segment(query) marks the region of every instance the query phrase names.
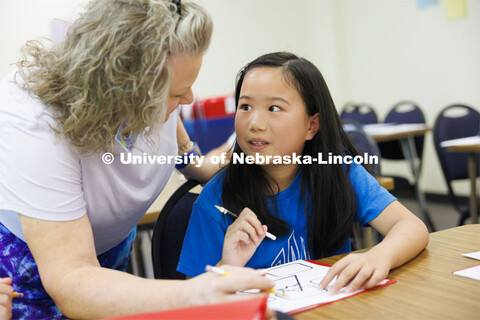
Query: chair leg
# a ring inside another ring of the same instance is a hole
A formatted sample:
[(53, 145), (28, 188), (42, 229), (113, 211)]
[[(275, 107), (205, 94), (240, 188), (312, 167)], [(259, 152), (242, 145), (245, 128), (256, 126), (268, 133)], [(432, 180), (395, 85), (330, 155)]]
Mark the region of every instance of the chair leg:
[(458, 222), (458, 226), (464, 225), (466, 220), (470, 217), (469, 213), (468, 212), (466, 213), (462, 212), (460, 215), (459, 221)]

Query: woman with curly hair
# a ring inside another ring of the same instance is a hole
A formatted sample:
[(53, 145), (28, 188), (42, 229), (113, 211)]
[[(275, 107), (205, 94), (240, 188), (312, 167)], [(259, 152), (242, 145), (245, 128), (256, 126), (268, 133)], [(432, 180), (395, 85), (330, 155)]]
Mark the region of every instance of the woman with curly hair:
[[(250, 288), (269, 289), (273, 284), (251, 269), (225, 267), (234, 277), (222, 277), (209, 273), (186, 281), (142, 279), (120, 271), (125, 269), (130, 253), (137, 223), (167, 183), (175, 163), (126, 164), (116, 159), (101, 157), (107, 152), (111, 154), (170, 156), (193, 154), (192, 145), (179, 119), (178, 105), (191, 103), (193, 97), (191, 87), (197, 76), (212, 33), (212, 22), (205, 10), (195, 3), (163, 0), (98, 0), (91, 3), (86, 12), (70, 27), (65, 40), (46, 49), (38, 42), (28, 42), (17, 70), (0, 82), (0, 277), (12, 278), (14, 289), (24, 293), (24, 298), (15, 300), (12, 310), (13, 318), (45, 319), (62, 318), (97, 318), (241, 299), (246, 297), (233, 295), (236, 291)], [(181, 162), (182, 173), (191, 179), (207, 180), (218, 169), (208, 164), (198, 167)]]

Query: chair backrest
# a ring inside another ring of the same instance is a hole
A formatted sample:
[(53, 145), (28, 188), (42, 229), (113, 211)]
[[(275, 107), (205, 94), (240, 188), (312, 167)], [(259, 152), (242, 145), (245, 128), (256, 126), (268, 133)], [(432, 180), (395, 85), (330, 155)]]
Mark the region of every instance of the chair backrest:
[(356, 104), (350, 103), (346, 103), (340, 113), (340, 118), (343, 120), (353, 120), (358, 122), (362, 124), (373, 124), (378, 123), (378, 119), (375, 111), (371, 105), (366, 103)]
[(343, 126), (344, 130), (349, 137), (355, 147), (360, 155), (367, 153), (368, 155), (377, 156), (378, 160), (378, 164), (372, 164), (371, 168), (375, 176), (380, 176), (381, 174), (380, 161), (381, 157), (380, 152), (378, 146), (374, 140), (364, 131), (360, 123), (347, 119), (343, 121)]
[[(399, 102), (393, 106), (387, 115), (384, 122), (387, 123), (425, 123), (425, 117), (420, 107), (415, 102), (407, 100)], [(401, 146), (399, 141), (389, 141), (380, 143), (378, 144), (383, 158), (390, 159), (405, 159)], [(424, 135), (414, 138), (416, 148), (416, 152), (419, 158), (422, 159), (424, 142)]]
[[(442, 110), (436, 119), (433, 130), (434, 143), (437, 154), (447, 186), (450, 198), (461, 215), (459, 221), (459, 225), (463, 225), (469, 214), (469, 207), (468, 203), (464, 203), (456, 196), (450, 181), (468, 178), (468, 157), (466, 153), (449, 152), (444, 148), (440, 146), (441, 142), (448, 140), (477, 135), (480, 134), (480, 116), (479, 112), (468, 106), (456, 104), (448, 106)], [(476, 161), (478, 175), (480, 164), (480, 159), (477, 154)], [(459, 111), (462, 114), (458, 115)], [(458, 114), (451, 114), (456, 112)]]
[[(443, 109), (437, 117), (435, 123), (433, 130), (434, 145), (442, 168), (443, 173), (448, 185), (452, 180), (463, 179), (468, 179), (467, 153), (449, 152), (444, 148), (440, 146), (441, 142), (448, 140), (471, 136), (474, 136), (480, 133), (480, 116), (479, 112), (468, 106), (456, 104), (457, 105), (451, 105)], [(456, 111), (463, 113), (459, 116), (452, 116), (451, 114)]]
[(152, 257), (154, 276), (157, 279), (186, 279), (185, 275), (179, 273), (176, 269), (178, 262), (191, 213), (193, 205), (199, 194), (188, 193), (191, 189), (199, 184), (199, 181), (189, 180), (178, 188), (165, 204), (158, 217), (153, 230), (152, 243)]

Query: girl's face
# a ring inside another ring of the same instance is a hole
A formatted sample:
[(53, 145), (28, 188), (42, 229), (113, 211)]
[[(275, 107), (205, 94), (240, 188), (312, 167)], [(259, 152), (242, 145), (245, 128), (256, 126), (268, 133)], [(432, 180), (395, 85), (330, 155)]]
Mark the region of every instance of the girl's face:
[(165, 122), (168, 120), (170, 114), (177, 108), (179, 104), (189, 104), (193, 102), (193, 93), (191, 88), (199, 73), (202, 63), (203, 55), (192, 57), (180, 55), (174, 55), (168, 58), (168, 63), (170, 70), (170, 89), (167, 104), (167, 112)]
[[(235, 127), (238, 144), (246, 155), (253, 155), (258, 154), (264, 156), (273, 155), (290, 156), (294, 153), (301, 155), (306, 140), (311, 140), (318, 131), (318, 114), (311, 116), (307, 115), (305, 103), (297, 89), (285, 80), (281, 68), (273, 67), (259, 67), (251, 70), (245, 75), (240, 93), (235, 121)], [(296, 168), (299, 165), (292, 165)]]

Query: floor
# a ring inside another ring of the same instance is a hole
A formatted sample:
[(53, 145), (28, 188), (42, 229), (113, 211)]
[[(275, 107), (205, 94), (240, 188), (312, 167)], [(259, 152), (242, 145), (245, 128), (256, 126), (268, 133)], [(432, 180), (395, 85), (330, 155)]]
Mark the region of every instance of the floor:
[[(451, 204), (442, 202), (435, 202), (427, 200), (427, 203), (429, 212), (437, 231), (451, 228), (456, 227), (458, 223), (459, 215), (455, 209)], [(412, 212), (421, 218), (423, 217), (418, 214), (420, 210), (415, 199), (398, 197), (398, 200), (406, 207)], [(466, 223), (470, 223), (468, 219)]]
[[(450, 202), (447, 196), (441, 197), (437, 196), (433, 196), (426, 194), (426, 200), (428, 209), (430, 216), (437, 231), (452, 228), (457, 226), (460, 215), (454, 206)], [(404, 189), (402, 190), (394, 190), (390, 192), (399, 199), (398, 200), (413, 213), (423, 220), (419, 207), (413, 193), (413, 190)], [(466, 219), (466, 224), (470, 223), (470, 219)]]

